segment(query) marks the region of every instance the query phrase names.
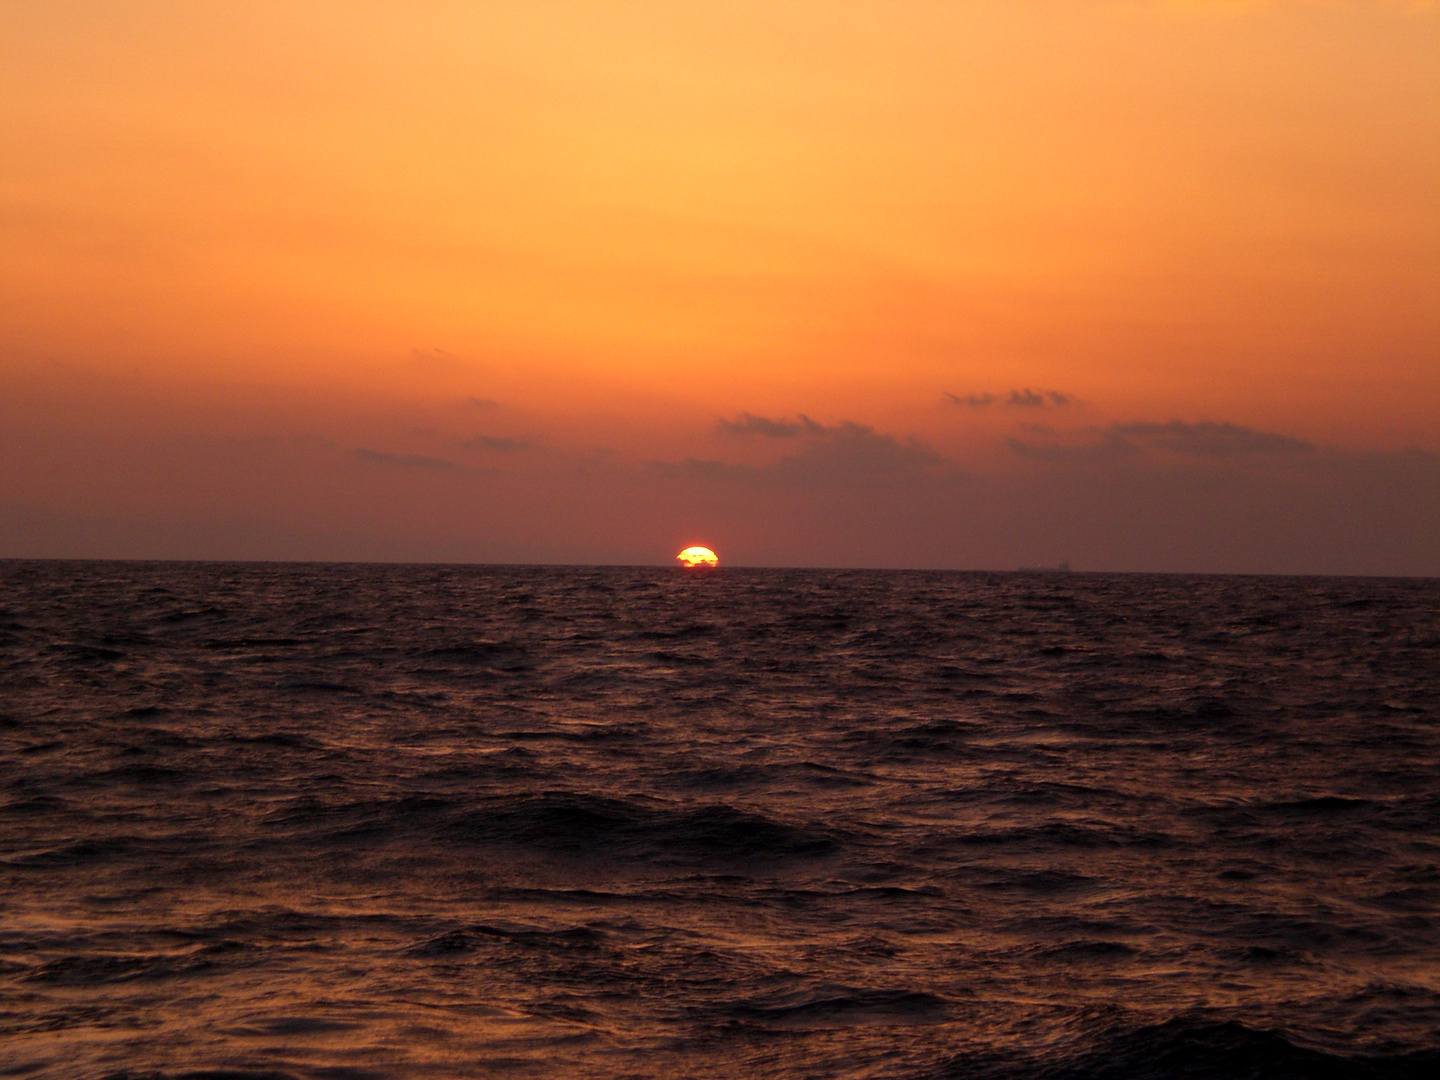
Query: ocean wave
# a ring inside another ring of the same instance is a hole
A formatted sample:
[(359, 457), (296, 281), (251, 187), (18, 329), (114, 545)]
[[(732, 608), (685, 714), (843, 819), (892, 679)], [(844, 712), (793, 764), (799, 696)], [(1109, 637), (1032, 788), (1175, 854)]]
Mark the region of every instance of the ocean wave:
[(40, 1080), (209, 1077), (536, 1076), (990, 1077), (994, 1080), (1306, 1080), (1428, 1076), (1440, 1063), (1440, 997), (1428, 959), (1439, 950), (1440, 582), (739, 570), (698, 580), (660, 569), (0, 562), (0, 1039), (5, 1070)]
[(1423, 1080), (1440, 1068), (1440, 1055), (1432, 1051), (1383, 1055), (1342, 1055), (1302, 1046), (1276, 1031), (1252, 1028), (1237, 1021), (1209, 1022), (1179, 1018), (1105, 1035), (1098, 1043), (1066, 1057), (1010, 1061), (960, 1058), (933, 1075), (938, 1080), (978, 1077), (984, 1080), (1248, 1080)]

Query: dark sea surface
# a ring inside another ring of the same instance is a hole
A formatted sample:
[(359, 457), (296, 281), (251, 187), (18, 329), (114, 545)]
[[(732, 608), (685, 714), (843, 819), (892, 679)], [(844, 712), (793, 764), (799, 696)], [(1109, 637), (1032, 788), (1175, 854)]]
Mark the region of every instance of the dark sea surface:
[(1440, 1076), (1440, 582), (1411, 580), (590, 568), (19, 562), (0, 562), (0, 1075), (65, 1078), (675, 1077), (1316, 1078)]

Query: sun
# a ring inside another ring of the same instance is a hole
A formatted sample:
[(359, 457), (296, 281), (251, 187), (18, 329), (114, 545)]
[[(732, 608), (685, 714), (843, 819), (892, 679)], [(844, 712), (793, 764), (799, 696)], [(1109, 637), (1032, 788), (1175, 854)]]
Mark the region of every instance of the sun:
[(718, 558), (715, 552), (708, 547), (700, 546), (691, 546), (681, 551), (676, 557), (683, 566), (690, 569), (707, 568), (714, 568), (718, 566)]

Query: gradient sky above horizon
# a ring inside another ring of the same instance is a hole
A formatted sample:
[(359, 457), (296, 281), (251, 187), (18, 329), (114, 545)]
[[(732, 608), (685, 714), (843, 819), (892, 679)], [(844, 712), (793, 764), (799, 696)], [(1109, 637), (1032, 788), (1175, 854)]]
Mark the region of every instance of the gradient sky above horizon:
[(7, 2), (0, 16), (0, 555), (664, 562), (689, 542), (712, 545), (727, 563), (1003, 568), (1062, 559), (1092, 569), (1440, 574), (1440, 4), (1419, 2), (1137, 0), (597, 2)]

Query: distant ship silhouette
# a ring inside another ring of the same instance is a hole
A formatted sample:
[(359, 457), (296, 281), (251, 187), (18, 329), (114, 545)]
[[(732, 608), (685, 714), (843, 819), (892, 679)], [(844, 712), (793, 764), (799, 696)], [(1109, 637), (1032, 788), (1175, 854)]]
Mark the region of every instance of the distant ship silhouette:
[(1018, 568), (1018, 572), (1037, 572), (1060, 573), (1067, 573), (1072, 572), (1068, 560), (1059, 563), (1058, 566), (1022, 566)]

